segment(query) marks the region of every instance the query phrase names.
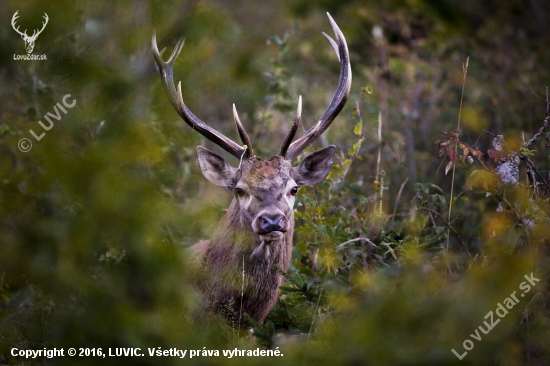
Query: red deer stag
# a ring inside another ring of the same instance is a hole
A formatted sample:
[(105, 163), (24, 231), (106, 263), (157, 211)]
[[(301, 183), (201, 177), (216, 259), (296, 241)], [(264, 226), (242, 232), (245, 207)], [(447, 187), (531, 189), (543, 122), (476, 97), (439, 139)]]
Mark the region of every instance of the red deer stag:
[(211, 239), (194, 244), (193, 250), (207, 271), (207, 278), (202, 289), (206, 301), (211, 309), (215, 310), (222, 306), (231, 306), (234, 315), (238, 314), (240, 323), (246, 323), (241, 316), (245, 312), (261, 324), (277, 300), (283, 278), (274, 265), (286, 271), (290, 263), (294, 226), (293, 207), (296, 195), (300, 186), (317, 184), (324, 181), (330, 170), (335, 152), (335, 145), (328, 146), (306, 157), (299, 166), (293, 167), (290, 160), (307, 147), (326, 130), (345, 105), (350, 91), (351, 81), (351, 70), (347, 45), (343, 34), (331, 16), (327, 14), (334, 31), (336, 40), (323, 33), (334, 49), (341, 65), (339, 82), (336, 91), (326, 112), (302, 137), (292, 142), (301, 119), (301, 96), (299, 100), (296, 116), (278, 154), (267, 161), (255, 156), (249, 138), (242, 125), (233, 104), (233, 115), (243, 146), (236, 143), (208, 125), (193, 114), (183, 102), (180, 82), (176, 90), (173, 80), (173, 69), (174, 63), (184, 44), (183, 38), (179, 41), (167, 62), (163, 62), (157, 46), (155, 33), (152, 39), (153, 54), (170, 102), (182, 119), (195, 130), (241, 161), (238, 168), (231, 166), (220, 156), (201, 146), (197, 147), (198, 163), (205, 178), (214, 184), (228, 188), (234, 196), (228, 210)]

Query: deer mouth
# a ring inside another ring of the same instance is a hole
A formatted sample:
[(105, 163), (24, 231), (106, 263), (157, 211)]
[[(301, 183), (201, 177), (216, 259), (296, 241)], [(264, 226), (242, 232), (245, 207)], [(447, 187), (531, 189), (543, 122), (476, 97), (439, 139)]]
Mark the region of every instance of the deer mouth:
[(271, 232), (263, 234), (259, 234), (259, 237), (261, 241), (265, 241), (267, 242), (274, 241), (282, 239), (284, 232), (282, 231), (271, 231)]

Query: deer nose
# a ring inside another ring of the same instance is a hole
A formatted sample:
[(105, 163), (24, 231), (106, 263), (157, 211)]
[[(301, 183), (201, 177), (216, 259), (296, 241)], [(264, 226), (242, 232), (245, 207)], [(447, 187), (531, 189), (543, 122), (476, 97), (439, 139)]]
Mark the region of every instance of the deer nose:
[(269, 233), (275, 231), (280, 231), (284, 228), (286, 219), (283, 215), (263, 215), (258, 218), (258, 221), (261, 233)]

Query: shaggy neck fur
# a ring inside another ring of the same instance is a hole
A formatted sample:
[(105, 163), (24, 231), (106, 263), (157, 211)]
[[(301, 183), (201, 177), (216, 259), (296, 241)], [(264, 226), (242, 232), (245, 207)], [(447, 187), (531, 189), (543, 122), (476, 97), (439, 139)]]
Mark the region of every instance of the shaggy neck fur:
[[(285, 271), (289, 268), (294, 228), (293, 214), (288, 219), (291, 224), (289, 229), (280, 240), (265, 242), (260, 241), (259, 237), (250, 229), (250, 225), (242, 222), (235, 209), (236, 201), (234, 200), (212, 239), (201, 243), (205, 246), (204, 259), (209, 275), (207, 294), (209, 305), (214, 310), (222, 305), (226, 306), (233, 300), (231, 307), (241, 323), (246, 323), (243, 315), (244, 311), (261, 324), (277, 300), (279, 293), (279, 287), (282, 283), (284, 277), (276, 270), (275, 265)], [(243, 277), (243, 263), (244, 265), (244, 280)]]

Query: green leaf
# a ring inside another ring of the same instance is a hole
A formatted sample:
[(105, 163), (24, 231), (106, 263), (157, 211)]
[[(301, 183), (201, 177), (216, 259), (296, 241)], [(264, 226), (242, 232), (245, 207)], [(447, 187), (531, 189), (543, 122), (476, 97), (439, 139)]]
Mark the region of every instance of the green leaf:
[(525, 156), (531, 157), (535, 156), (536, 150), (530, 150), (529, 148), (523, 147), (521, 149), (521, 154)]
[(353, 156), (357, 151), (359, 147), (359, 143), (355, 143), (352, 148), (348, 151), (349, 156)]
[(4, 135), (5, 133), (10, 132), (10, 130), (9, 126), (8, 126), (4, 124), (0, 125), (0, 136)]
[(353, 131), (355, 135), (360, 136), (362, 132), (362, 121), (358, 122), (355, 126)]

